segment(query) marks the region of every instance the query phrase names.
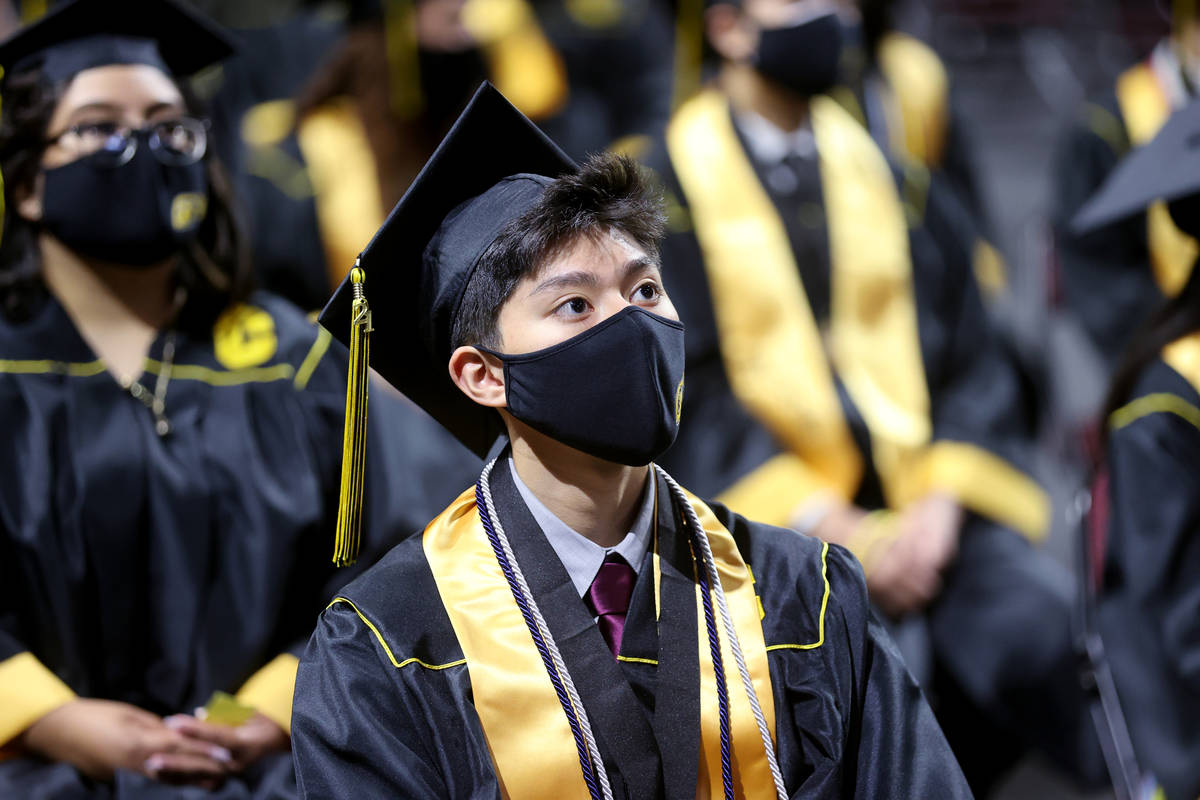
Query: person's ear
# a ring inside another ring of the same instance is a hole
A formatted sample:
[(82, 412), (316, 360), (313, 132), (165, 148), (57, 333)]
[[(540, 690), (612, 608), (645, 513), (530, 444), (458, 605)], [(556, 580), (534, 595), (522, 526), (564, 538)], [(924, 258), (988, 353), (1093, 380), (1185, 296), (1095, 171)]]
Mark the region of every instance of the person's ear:
[(724, 59), (731, 62), (744, 62), (752, 56), (757, 45), (757, 33), (748, 22), (742, 10), (732, 3), (717, 3), (708, 8), (705, 13), (705, 26), (708, 39), (715, 51)]
[(451, 379), (466, 396), (479, 405), (496, 408), (506, 408), (506, 399), (503, 366), (499, 359), (472, 346), (461, 346), (451, 355), (448, 366)]
[(43, 213), (44, 174), (39, 173), (35, 178), (32, 184), (28, 184), (16, 188), (14, 195), (16, 212), (24, 220), (35, 223), (41, 220)]

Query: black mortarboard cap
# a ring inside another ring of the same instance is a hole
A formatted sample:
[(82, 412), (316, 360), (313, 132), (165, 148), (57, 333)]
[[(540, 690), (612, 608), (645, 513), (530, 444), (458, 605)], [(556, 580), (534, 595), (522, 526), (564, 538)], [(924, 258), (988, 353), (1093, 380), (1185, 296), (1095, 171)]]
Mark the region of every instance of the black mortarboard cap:
[(85, 69), (116, 64), (148, 64), (176, 77), (186, 77), (232, 54), (234, 48), (227, 34), (214, 22), (175, 0), (76, 0), (57, 7), (37, 22), (20, 30), (0, 45), (0, 65), (7, 76), (38, 68), (52, 82), (66, 80)]
[(1157, 200), (1170, 201), (1200, 193), (1200, 101), (1195, 101), (1173, 114), (1151, 141), (1127, 154), (1071, 221), (1071, 230), (1080, 235), (1144, 211)]
[[(498, 414), (471, 401), (452, 383), (448, 371), (452, 331), (462, 296), (481, 255), (509, 222), (537, 203), (551, 179), (576, 170), (575, 163), (492, 86), (485, 81), (359, 258), (372, 313), (370, 366), (442, 424), (466, 446), (483, 456), (502, 430)], [(343, 343), (349, 344), (353, 287), (347, 277), (321, 314), (320, 323)]]

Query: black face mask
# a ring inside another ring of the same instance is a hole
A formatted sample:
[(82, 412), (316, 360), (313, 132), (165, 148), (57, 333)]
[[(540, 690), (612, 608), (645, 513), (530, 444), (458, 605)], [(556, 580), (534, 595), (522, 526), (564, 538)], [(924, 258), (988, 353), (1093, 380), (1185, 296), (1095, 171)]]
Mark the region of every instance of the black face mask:
[(632, 305), (586, 331), (552, 347), (526, 354), (502, 354), (480, 347), (503, 361), (508, 411), (518, 419), (551, 438), (602, 459), (633, 466), (649, 464), (672, 444), (677, 434), (682, 401), (684, 366), (684, 326)]
[(837, 84), (842, 46), (842, 25), (837, 14), (830, 12), (787, 27), (762, 29), (759, 44), (752, 63), (758, 72), (769, 79), (805, 97), (824, 93)]
[(42, 224), (49, 233), (79, 255), (116, 264), (136, 267), (153, 265), (167, 259), (195, 234), (207, 211), (207, 182), (202, 161), (183, 166), (162, 164), (143, 141), (128, 163), (115, 167), (99, 163), (96, 156), (87, 156), (60, 167), (46, 170)]

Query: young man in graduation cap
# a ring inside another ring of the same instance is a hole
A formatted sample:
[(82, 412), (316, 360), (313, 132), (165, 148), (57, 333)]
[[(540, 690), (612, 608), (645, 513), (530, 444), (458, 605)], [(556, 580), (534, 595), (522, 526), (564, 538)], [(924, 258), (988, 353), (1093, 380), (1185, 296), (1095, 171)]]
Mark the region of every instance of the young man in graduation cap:
[(373, 329), (370, 364), (482, 455), (506, 434), (478, 480), (425, 529), (345, 588), (323, 614), (298, 671), (292, 730), (299, 781), (304, 796), (627, 798), (764, 797), (967, 797), (970, 792), (924, 700), (868, 606), (861, 569), (845, 550), (790, 531), (758, 525), (692, 496), (651, 463), (676, 437), (683, 391), (683, 331), (663, 286), (656, 253), (664, 216), (635, 165), (610, 155), (577, 167), (493, 89), (485, 84), (361, 257), (361, 263), (324, 312), (323, 323), (365, 353), (361, 332)]

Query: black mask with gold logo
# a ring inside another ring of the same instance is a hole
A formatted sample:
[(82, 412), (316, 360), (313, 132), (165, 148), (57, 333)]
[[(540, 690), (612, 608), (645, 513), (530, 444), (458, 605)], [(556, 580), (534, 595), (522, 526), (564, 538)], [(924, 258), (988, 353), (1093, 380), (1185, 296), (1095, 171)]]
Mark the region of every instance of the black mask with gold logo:
[(139, 267), (160, 263), (177, 251), (195, 234), (207, 211), (207, 181), (202, 161), (183, 165), (162, 163), (147, 146), (139, 146), (128, 162), (114, 167), (106, 163), (102, 154), (93, 154), (56, 168), (46, 170), (42, 224), (47, 231), (79, 255), (115, 264)]

